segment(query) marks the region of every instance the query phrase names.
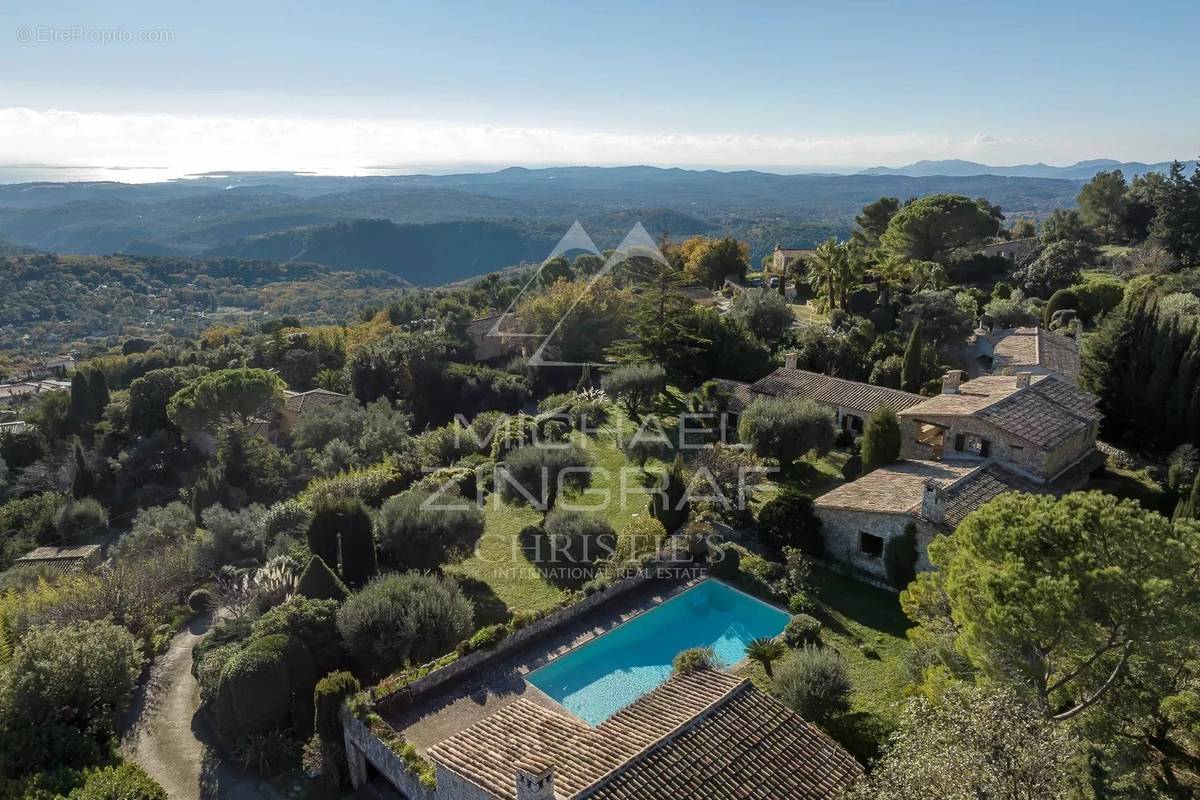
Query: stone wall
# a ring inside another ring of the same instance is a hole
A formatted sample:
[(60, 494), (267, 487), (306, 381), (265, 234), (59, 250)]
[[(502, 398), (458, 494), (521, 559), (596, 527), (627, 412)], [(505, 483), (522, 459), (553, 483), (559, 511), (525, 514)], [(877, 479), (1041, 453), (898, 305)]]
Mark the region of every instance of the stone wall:
[(366, 767), (368, 763), (409, 800), (440, 800), (444, 796), (435, 788), (430, 788), (421, 783), (417, 776), (410, 772), (403, 759), (398, 756), (361, 721), (352, 715), (344, 705), (341, 711), (347, 757), (352, 784), (357, 788), (369, 779)]
[(859, 533), (864, 531), (884, 539), (884, 548), (891, 538), (902, 535), (907, 525), (911, 523), (917, 527), (917, 571), (928, 571), (932, 569), (927, 552), (928, 544), (937, 532), (932, 526), (906, 513), (881, 513), (817, 507), (813, 512), (821, 520), (824, 545), (823, 560), (833, 568), (889, 588), (883, 556), (873, 557), (861, 552), (859, 545)]

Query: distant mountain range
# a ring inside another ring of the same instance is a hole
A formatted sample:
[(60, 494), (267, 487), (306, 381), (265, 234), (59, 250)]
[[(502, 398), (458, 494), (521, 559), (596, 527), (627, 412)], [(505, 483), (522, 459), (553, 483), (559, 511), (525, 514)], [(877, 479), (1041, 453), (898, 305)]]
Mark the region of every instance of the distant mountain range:
[(725, 172), (633, 167), (510, 168), (490, 173), (364, 177), (339, 177), (273, 173), (232, 173), (148, 184), (104, 182), (47, 182), (0, 185), (0, 252), (30, 248), (65, 253), (244, 258), (317, 263), (336, 269), (382, 269), (418, 285), (437, 285), (544, 258), (574, 221), (580, 220), (599, 248), (614, 248), (639, 221), (653, 236), (732, 235), (750, 243), (753, 264), (776, 246), (812, 246), (831, 236), (848, 237), (861, 206), (885, 195), (906, 198), (941, 192), (988, 197), (1012, 217), (1039, 217), (1074, 203), (1081, 181), (988, 175), (949, 176), (781, 174), (752, 171)]
[[(858, 174), (878, 176), (885, 175), (919, 177), (942, 176), (972, 176), (989, 175), (1010, 177), (1059, 179), (1088, 181), (1099, 171), (1121, 170), (1127, 179), (1153, 172), (1167, 173), (1172, 162), (1162, 162), (1150, 164), (1139, 162), (1124, 162), (1108, 159), (1098, 159), (1081, 161), (1069, 166), (1059, 167), (1042, 163), (1007, 166), (995, 166), (964, 160), (950, 159), (946, 160), (923, 160), (898, 168), (876, 167), (865, 170)], [(1189, 172), (1195, 167), (1196, 161), (1184, 162)]]

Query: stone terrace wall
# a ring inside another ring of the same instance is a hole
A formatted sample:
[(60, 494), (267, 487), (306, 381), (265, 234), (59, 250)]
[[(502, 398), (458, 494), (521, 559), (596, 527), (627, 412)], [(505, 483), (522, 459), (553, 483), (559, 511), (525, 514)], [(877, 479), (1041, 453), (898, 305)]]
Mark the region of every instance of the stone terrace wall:
[(404, 761), (376, 736), (344, 706), (341, 711), (348, 764), (352, 785), (357, 788), (367, 780), (366, 762), (373, 767), (409, 800), (439, 800), (438, 789), (425, 786), (407, 767)]

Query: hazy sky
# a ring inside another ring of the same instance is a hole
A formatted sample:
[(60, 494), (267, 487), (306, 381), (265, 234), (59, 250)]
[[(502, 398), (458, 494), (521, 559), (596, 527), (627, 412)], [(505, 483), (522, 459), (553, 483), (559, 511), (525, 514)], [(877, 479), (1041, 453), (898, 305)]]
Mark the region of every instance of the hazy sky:
[(1200, 66), (1195, 45), (1200, 33), (1200, 2), (919, 2), (697, 2), (362, 2), (94, 2), (4, 3), (0, 32), (0, 162), (160, 166), (193, 169), (348, 169), (378, 166), (649, 163), (662, 165), (806, 167), (899, 164), (922, 158), (965, 158), (997, 164), (1107, 157), (1148, 162), (1200, 154)]

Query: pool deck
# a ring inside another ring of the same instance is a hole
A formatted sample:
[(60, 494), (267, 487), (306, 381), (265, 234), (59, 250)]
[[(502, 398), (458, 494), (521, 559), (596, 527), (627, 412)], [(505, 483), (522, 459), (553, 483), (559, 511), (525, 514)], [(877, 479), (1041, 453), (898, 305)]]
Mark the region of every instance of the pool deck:
[(700, 581), (654, 581), (604, 603), (582, 617), (535, 640), (503, 661), (431, 692), (410, 705), (384, 715), (387, 722), (395, 729), (423, 756), (427, 749), (520, 698), (566, 713), (566, 709), (524, 679), (527, 674), (571, 650), (588, 642), (689, 588)]

